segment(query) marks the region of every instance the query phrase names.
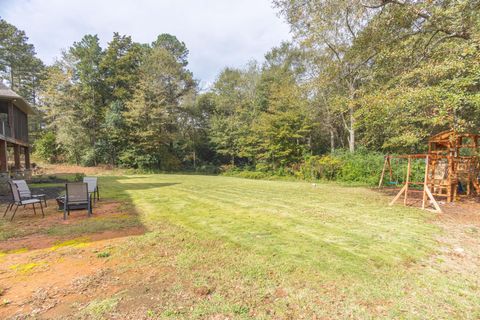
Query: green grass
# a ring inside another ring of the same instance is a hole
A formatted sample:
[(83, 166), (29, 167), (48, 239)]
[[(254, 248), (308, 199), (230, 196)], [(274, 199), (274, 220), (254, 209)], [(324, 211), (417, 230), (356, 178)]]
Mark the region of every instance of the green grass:
[(109, 313), (110, 311), (114, 310), (117, 305), (119, 301), (119, 297), (113, 297), (103, 300), (95, 300), (91, 302), (79, 312), (78, 317), (80, 319), (87, 319), (100, 320), (105, 319), (105, 315)]
[[(273, 315), (296, 318), (301, 316), (375, 318), (474, 318), (480, 316), (477, 304), (479, 296), (475, 276), (454, 278), (441, 273), (432, 266), (421, 266), (437, 250), (435, 238), (441, 231), (428, 222), (432, 214), (418, 209), (387, 205), (389, 199), (369, 189), (328, 184), (313, 187), (310, 183), (296, 182), (251, 180), (227, 177), (180, 175), (136, 175), (120, 177), (102, 177), (103, 196), (129, 200), (141, 214), (140, 220), (151, 232), (116, 254), (127, 254), (138, 258), (138, 264), (155, 265), (166, 259), (162, 256), (143, 251), (160, 242), (175, 252), (173, 263), (181, 275), (181, 282), (190, 282), (194, 285), (208, 284), (216, 288), (210, 299), (198, 301), (186, 312), (181, 302), (172, 302), (180, 309), (176, 310), (169, 305), (154, 311), (160, 314), (173, 314), (178, 318), (202, 318), (217, 314), (228, 314), (236, 318), (269, 318)], [(267, 303), (263, 300), (279, 287), (284, 288), (288, 293), (287, 297)], [(186, 288), (181, 286), (170, 289), (185, 292)]]
[[(478, 273), (449, 273), (441, 263), (433, 263), (431, 257), (438, 251), (437, 236), (442, 236), (441, 231), (430, 222), (433, 214), (419, 209), (388, 205), (389, 198), (367, 188), (342, 186), (333, 183), (316, 185), (300, 182), (252, 180), (219, 176), (150, 174), (148, 175), (104, 176), (100, 177), (101, 197), (126, 201), (138, 214), (115, 220), (102, 221), (100, 216), (75, 225), (54, 227), (41, 232), (56, 235), (79, 234), (126, 226), (142, 224), (149, 232), (142, 236), (133, 237), (123, 245), (108, 249), (108, 258), (136, 261), (119, 267), (123, 271), (133, 270), (136, 275), (155, 270), (159, 273), (144, 282), (132, 280), (120, 300), (99, 300), (85, 308), (83, 315), (106, 317), (118, 308), (134, 310), (137, 296), (144, 316), (164, 319), (197, 319), (214, 318), (219, 315), (233, 319), (339, 318), (472, 319), (480, 317)], [(139, 292), (149, 292), (139, 298)], [(153, 300), (154, 304), (142, 305)]]
[(154, 230), (165, 221), (181, 227), (206, 239), (220, 239), (227, 243), (239, 245), (262, 255), (276, 255), (278, 260), (309, 266), (333, 275), (353, 274), (357, 276), (366, 275), (377, 267), (389, 266), (423, 257), (433, 247), (432, 236), (435, 229), (425, 221), (430, 214), (413, 209), (386, 206), (384, 197), (363, 188), (346, 188), (333, 185), (320, 185), (315, 188), (306, 183), (259, 181), (222, 177), (161, 175), (119, 178), (118, 183), (109, 185), (107, 197), (129, 197), (144, 215), (140, 219), (150, 230)]

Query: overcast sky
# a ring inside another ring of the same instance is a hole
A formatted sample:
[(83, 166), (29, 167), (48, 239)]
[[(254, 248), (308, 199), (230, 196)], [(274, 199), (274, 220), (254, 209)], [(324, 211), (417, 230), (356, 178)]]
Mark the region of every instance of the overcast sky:
[(189, 50), (189, 67), (197, 79), (202, 80), (204, 85), (213, 81), (221, 69), (226, 66), (244, 66), (250, 59), (262, 60), (265, 53), (271, 48), (290, 38), (288, 25), (277, 16), (270, 0), (93, 0), (0, 0), (0, 16), (24, 31), (35, 46), (38, 56), (47, 64), (52, 63), (62, 50), (66, 48), (86, 34), (98, 34), (103, 47), (112, 38), (113, 32), (117, 31), (123, 34), (132, 36), (134, 41), (150, 44), (160, 33), (171, 33), (186, 43)]

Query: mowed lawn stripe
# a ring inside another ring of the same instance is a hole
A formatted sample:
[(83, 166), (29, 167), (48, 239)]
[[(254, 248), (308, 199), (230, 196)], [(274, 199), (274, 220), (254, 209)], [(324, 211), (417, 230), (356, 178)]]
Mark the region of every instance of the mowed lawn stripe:
[[(279, 263), (309, 264), (332, 274), (350, 274), (361, 275), (378, 272), (382, 266), (390, 266), (421, 257), (429, 247), (428, 239), (434, 228), (426, 225), (417, 210), (389, 210), (385, 208), (386, 201), (369, 190), (328, 185), (312, 188), (311, 184), (273, 181), (260, 181), (223, 177), (168, 175), (151, 175), (137, 180), (127, 179), (127, 184), (138, 182), (147, 185), (151, 182), (151, 188), (127, 191), (136, 199), (135, 203), (148, 210), (142, 210), (147, 226), (154, 228), (156, 223), (162, 220), (184, 227), (200, 236), (217, 237), (259, 253), (275, 256)], [(173, 185), (155, 187), (158, 182)], [(320, 214), (315, 214), (317, 206)]]
[[(184, 319), (208, 318), (206, 315), (216, 316), (227, 304), (234, 309), (239, 303), (245, 304), (246, 310), (255, 310), (264, 316), (258, 318), (267, 319), (276, 314), (280, 318), (291, 318), (292, 307), (298, 307), (293, 318), (304, 313), (307, 318), (372, 318), (417, 319), (445, 318), (474, 319), (480, 316), (478, 307), (478, 273), (468, 272), (462, 275), (443, 272), (447, 265), (438, 258), (444, 248), (437, 242), (442, 231), (429, 221), (435, 216), (431, 213), (399, 205), (388, 207), (389, 197), (363, 187), (347, 187), (335, 184), (318, 184), (316, 187), (304, 182), (250, 180), (218, 176), (164, 175), (164, 174), (107, 177), (100, 178), (104, 197), (131, 201), (139, 215), (138, 218), (148, 230), (154, 231), (134, 239), (124, 252), (142, 260), (143, 265), (161, 265), (164, 260), (168, 261), (167, 266), (175, 268), (179, 282), (173, 286), (175, 294), (188, 292), (182, 285), (194, 283), (195, 285), (208, 285), (215, 289), (212, 296), (201, 300), (192, 311), (185, 312)], [(155, 251), (155, 244), (175, 248), (175, 255), (165, 256), (163, 250)], [(273, 298), (279, 287), (288, 294), (282, 298)], [(191, 310), (189, 305), (183, 305), (182, 310)], [(174, 305), (181, 306), (184, 303), (179, 299)]]

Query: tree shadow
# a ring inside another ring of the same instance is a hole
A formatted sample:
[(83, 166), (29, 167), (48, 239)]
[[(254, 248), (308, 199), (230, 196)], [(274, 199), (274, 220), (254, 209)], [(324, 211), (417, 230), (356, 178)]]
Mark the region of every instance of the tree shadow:
[[(87, 217), (87, 210), (73, 210), (67, 220), (63, 220), (63, 212), (58, 210), (55, 198), (64, 193), (65, 188), (57, 186), (31, 187), (32, 193), (42, 193), (47, 194), (48, 206), (45, 210), (45, 217), (43, 219), (39, 209), (35, 216), (31, 208), (19, 208), (13, 221), (9, 219), (12, 212), (7, 213), (6, 217), (0, 220), (0, 252), (14, 252), (18, 250), (33, 250), (49, 248), (73, 239), (81, 239), (85, 242), (92, 242), (122, 237), (137, 236), (149, 231), (140, 218), (140, 214), (133, 204), (133, 200), (129, 191), (137, 191), (155, 189), (174, 186), (180, 183), (142, 182), (149, 176), (99, 176), (99, 184), (100, 200), (94, 204), (92, 217)], [(6, 204), (0, 210), (5, 210)]]

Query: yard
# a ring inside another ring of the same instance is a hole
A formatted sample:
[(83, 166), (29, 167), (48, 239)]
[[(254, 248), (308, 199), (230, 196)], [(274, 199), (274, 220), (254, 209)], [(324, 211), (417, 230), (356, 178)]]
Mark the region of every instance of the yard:
[(107, 171), (100, 179), (102, 200), (94, 208), (94, 217), (87, 219), (84, 211), (73, 212), (71, 218), (64, 222), (51, 201), (45, 219), (28, 211), (21, 211), (13, 222), (0, 219), (0, 318), (21, 318), (29, 314), (39, 318), (130, 319), (229, 319), (416, 318), (421, 319), (442, 318), (475, 319), (480, 317), (480, 216), (477, 204), (471, 203), (449, 208), (441, 215), (402, 206), (387, 207), (389, 196), (367, 188), (297, 182), (252, 180), (217, 176), (182, 175), (122, 175)]

